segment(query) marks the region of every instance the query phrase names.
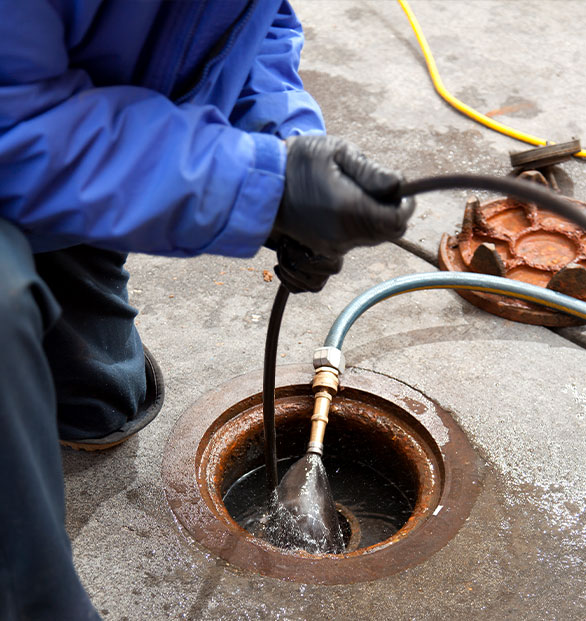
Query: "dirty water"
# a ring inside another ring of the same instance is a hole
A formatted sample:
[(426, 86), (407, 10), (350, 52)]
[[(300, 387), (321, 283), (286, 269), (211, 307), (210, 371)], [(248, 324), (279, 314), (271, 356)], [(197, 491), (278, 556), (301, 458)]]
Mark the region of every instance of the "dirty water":
[[(359, 548), (370, 546), (389, 538), (405, 524), (412, 512), (414, 504), (414, 491), (409, 483), (402, 481), (393, 481), (366, 463), (357, 461), (348, 461), (336, 456), (326, 455), (322, 460), (328, 475), (334, 500), (342, 505), (356, 517), (360, 526), (361, 536)], [(263, 465), (247, 473), (233, 484), (224, 496), (224, 504), (234, 519), (244, 528), (256, 536), (264, 537), (268, 505), (265, 480), (265, 469)], [(278, 460), (280, 478), (299, 457), (292, 457)]]

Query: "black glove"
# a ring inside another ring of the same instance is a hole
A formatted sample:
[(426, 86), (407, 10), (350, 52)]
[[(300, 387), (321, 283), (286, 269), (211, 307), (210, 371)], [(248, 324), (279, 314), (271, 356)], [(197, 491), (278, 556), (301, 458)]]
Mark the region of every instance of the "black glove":
[(275, 272), (281, 281), (291, 293), (312, 292), (319, 292), (325, 285), (330, 275), (338, 273), (342, 269), (343, 260), (341, 254), (330, 257), (315, 254), (310, 250), (289, 237), (281, 237), (276, 245), (278, 264), (275, 268)]
[(397, 194), (401, 177), (369, 160), (352, 145), (342, 139), (329, 136), (299, 136), (287, 139), (287, 160), (284, 192), (271, 237), (277, 239), (284, 235), (291, 237), (314, 252), (329, 257), (338, 257), (354, 247), (373, 245), (400, 237), (405, 231), (407, 222), (414, 209), (413, 198), (400, 199)]

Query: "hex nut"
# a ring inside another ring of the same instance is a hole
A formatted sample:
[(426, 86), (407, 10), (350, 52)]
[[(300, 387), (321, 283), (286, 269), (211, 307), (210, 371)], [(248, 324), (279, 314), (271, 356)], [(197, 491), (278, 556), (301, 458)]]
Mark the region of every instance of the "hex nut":
[(321, 347), (315, 350), (313, 357), (313, 365), (316, 370), (320, 367), (327, 366), (337, 369), (341, 375), (345, 369), (345, 359), (342, 351), (334, 347), (328, 346), (330, 347)]

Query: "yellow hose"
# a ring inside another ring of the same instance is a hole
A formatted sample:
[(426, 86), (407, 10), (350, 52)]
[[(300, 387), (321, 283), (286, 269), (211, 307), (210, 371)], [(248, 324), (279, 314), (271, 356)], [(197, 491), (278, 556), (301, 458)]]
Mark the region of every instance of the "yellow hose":
[[(493, 130), (518, 140), (537, 146), (543, 146), (555, 143), (540, 138), (517, 130), (501, 123), (475, 110), (455, 97), (447, 91), (439, 74), (433, 55), (417, 19), (406, 0), (397, 0), (405, 13), (415, 34), (424, 56), (431, 79), (438, 94), (450, 105), (465, 115), (479, 123)], [(574, 156), (586, 158), (586, 150), (581, 150)]]

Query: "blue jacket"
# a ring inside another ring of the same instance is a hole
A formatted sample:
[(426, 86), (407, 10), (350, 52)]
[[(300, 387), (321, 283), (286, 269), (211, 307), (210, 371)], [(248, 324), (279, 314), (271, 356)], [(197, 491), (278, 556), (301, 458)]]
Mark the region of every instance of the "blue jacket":
[(244, 257), (254, 255), (270, 232), (283, 189), (286, 154), (282, 139), (293, 134), (325, 131), (319, 107), (303, 89), (297, 70), (303, 39), (300, 24), (287, 1), (271, 0), (4, 0), (0, 5), (0, 216), (15, 223), (27, 233), (35, 251), (45, 251), (81, 242), (113, 249), (179, 256), (213, 253)]

